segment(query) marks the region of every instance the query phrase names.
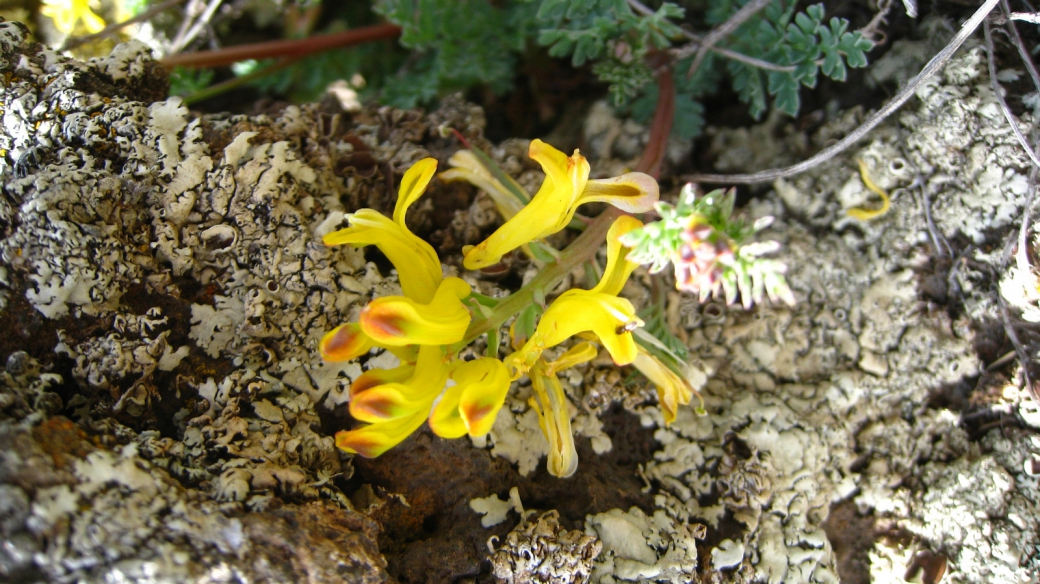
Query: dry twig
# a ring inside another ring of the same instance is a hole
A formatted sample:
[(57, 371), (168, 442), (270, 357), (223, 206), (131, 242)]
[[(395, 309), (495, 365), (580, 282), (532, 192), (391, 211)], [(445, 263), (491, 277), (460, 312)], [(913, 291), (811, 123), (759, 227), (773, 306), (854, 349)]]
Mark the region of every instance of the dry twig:
[[(739, 61), (765, 70), (785, 72), (793, 72), (796, 67), (780, 65), (745, 55), (741, 53), (720, 47), (712, 46), (708, 49), (728, 59)], [(655, 12), (637, 0), (627, 0), (629, 5), (638, 12), (644, 15), (651, 15)], [(703, 38), (700, 36), (687, 30), (683, 29), (682, 33), (684, 37), (693, 42), (695, 46), (703, 42)]]
[(995, 52), (989, 23), (984, 21), (983, 25), (985, 46), (987, 52), (988, 70), (992, 88), (1002, 113), (1023, 150), (1036, 167), (1040, 168), (1040, 161), (1028, 143), (1026, 138), (1019, 127), (1003, 96), (1003, 89), (998, 82), (995, 61)]
[[(207, 26), (223, 0), (210, 0), (210, 2), (190, 27), (183, 26), (172, 43), (168, 53), (172, 55), (178, 53), (190, 44), (202, 31)], [(184, 23), (188, 23), (190, 19), (186, 18)]]
[(725, 21), (714, 28), (698, 42), (693, 44), (696, 49), (696, 55), (689, 69), (686, 74), (687, 78), (691, 78), (703, 61), (708, 51), (713, 49), (714, 45), (728, 35), (755, 14), (766, 7), (773, 0), (753, 0), (741, 8)]
[(129, 25), (148, 20), (166, 10), (184, 2), (184, 0), (166, 0), (166, 1), (156, 5), (143, 12), (124, 21), (107, 26), (100, 31), (85, 36), (67, 39), (58, 52), (64, 52), (94, 41), (110, 36)]

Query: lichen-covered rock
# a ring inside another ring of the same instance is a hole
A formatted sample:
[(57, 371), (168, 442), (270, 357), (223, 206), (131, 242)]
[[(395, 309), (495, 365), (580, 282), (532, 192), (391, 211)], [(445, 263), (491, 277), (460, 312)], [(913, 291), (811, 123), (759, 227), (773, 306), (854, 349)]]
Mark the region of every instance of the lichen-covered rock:
[(0, 396), (11, 396), (0, 423), (0, 434), (6, 447), (0, 458), (0, 535), (4, 542), (0, 556), (0, 574), (6, 582), (50, 581), (55, 582), (146, 582), (226, 581), (225, 573), (241, 580), (333, 582), (348, 575), (356, 582), (385, 582), (385, 563), (375, 544), (377, 526), (368, 518), (330, 502), (269, 505), (268, 512), (237, 516), (218, 500), (177, 480), (170, 451), (184, 446), (150, 431), (137, 434), (126, 428), (90, 428), (95, 437), (107, 435), (130, 440), (123, 445), (95, 446), (81, 428), (61, 416), (41, 419), (57, 396), (46, 391), (48, 384), (61, 383), (60, 376), (44, 373), (33, 359), (15, 353), (0, 380)]
[(636, 507), (626, 512), (617, 509), (586, 517), (586, 534), (598, 537), (603, 543), (604, 552), (596, 562), (592, 575), (596, 581), (608, 584), (619, 580), (628, 581), (683, 582), (691, 581), (697, 575), (698, 559), (696, 540), (704, 537), (704, 526), (696, 523), (678, 524), (662, 510), (657, 510), (651, 517)]
[[(647, 394), (624, 386), (617, 371), (595, 362), (569, 391), (576, 413), (599, 412), (614, 401), (639, 414), (661, 444), (641, 473), (656, 500), (654, 513), (616, 510), (587, 516), (587, 527), (605, 544), (592, 577), (601, 581), (689, 581), (696, 572), (716, 582), (838, 582), (841, 565), (826, 522), (836, 502), (852, 506), (876, 531), (865, 531), (859, 573), (840, 576), (885, 581), (904, 577), (921, 557), (931, 574), (946, 560), (946, 579), (959, 582), (1026, 581), (1039, 560), (1040, 531), (1030, 518), (1040, 514), (1033, 460), (1039, 458), (1026, 432), (1003, 437), (999, 428), (969, 435), (976, 425), (960, 414), (970, 406), (972, 415), (1006, 420), (1007, 412), (1027, 411), (1027, 393), (1004, 381), (980, 359), (997, 307), (993, 275), (1000, 270), (1000, 254), (955, 248), (954, 241), (982, 241), (1007, 232), (1025, 204), (1024, 178), (1029, 164), (996, 106), (985, 71), (984, 54), (974, 48), (957, 58), (919, 93), (919, 103), (871, 134), (871, 141), (857, 151), (785, 182), (744, 210), (753, 219), (769, 214), (778, 218), (765, 237), (784, 243), (776, 257), (788, 266), (787, 279), (799, 302), (794, 307), (756, 306), (750, 312), (674, 295), (668, 300), (667, 324), (689, 347), (692, 361), (711, 377), (702, 390), (708, 416), (684, 409), (669, 428)], [(529, 468), (539, 463), (538, 435), (519, 400), (501, 414), (492, 433), (493, 452)], [(667, 555), (650, 540), (682, 537), (695, 522), (707, 525), (703, 549), (711, 574), (699, 573), (695, 548), (686, 567), (667, 572), (657, 567)], [(894, 195), (889, 213), (866, 223), (846, 216), (847, 209), (878, 204), (857, 170), (856, 159), (864, 160), (871, 180)], [(730, 155), (734, 171), (774, 157), (749, 151)], [(637, 271), (624, 295), (645, 299), (649, 287)], [(976, 385), (990, 403), (966, 403)], [(775, 141), (755, 140), (746, 148), (775, 147)], [(851, 119), (838, 119), (831, 126), (849, 129)], [(996, 348), (987, 348), (986, 359), (997, 359)]]
[(501, 584), (531, 584), (540, 583), (563, 584), (583, 584), (589, 581), (593, 561), (600, 553), (603, 545), (596, 538), (576, 530), (567, 530), (560, 525), (557, 512), (550, 511), (541, 515), (534, 521), (524, 520), (507, 535), (503, 543), (490, 557), (493, 575)]
[[(352, 248), (326, 249), (319, 238), (342, 223), (345, 213), (362, 205), (386, 207), (390, 184), (440, 136), (431, 122), (415, 112), (365, 110), (349, 115), (326, 103), (288, 108), (278, 115), (198, 117), (166, 93), (166, 73), (140, 42), (120, 45), (109, 56), (82, 64), (29, 41), (23, 25), (0, 21), (0, 116), (0, 172), (4, 193), (0, 206), (0, 317), (9, 329), (0, 341), (8, 367), (0, 377), (0, 485), (3, 489), (0, 578), (6, 581), (242, 581), (379, 582), (387, 579), (373, 521), (355, 512), (336, 481), (353, 473), (349, 460), (338, 451), (324, 425), (361, 369), (360, 365), (324, 366), (315, 348), (322, 332), (352, 317), (371, 296), (396, 292), (398, 285)], [(479, 139), (480, 112), (456, 99), (436, 120)]]
[[(389, 208), (396, 178), (413, 160), (450, 151), (440, 131), (448, 125), (476, 138), (483, 120), (479, 110), (455, 99), (430, 116), (390, 109), (343, 112), (322, 104), (291, 106), (273, 115), (196, 117), (178, 99), (161, 100), (162, 72), (138, 43), (123, 45), (106, 58), (80, 64), (28, 42), (23, 27), (0, 22), (1, 127), (0, 290), (5, 372), (0, 376), (0, 578), (6, 581), (385, 581), (374, 522), (356, 512), (341, 490), (354, 468), (332, 445), (349, 385), (366, 364), (322, 365), (315, 346), (322, 332), (353, 317), (368, 298), (397, 292), (399, 286), (361, 252), (319, 244), (354, 208)], [(980, 53), (968, 51), (921, 91), (919, 104), (876, 132), (862, 149), (785, 183), (747, 209), (750, 216), (776, 215), (769, 238), (780, 241), (798, 306), (740, 310), (670, 294), (665, 318), (710, 380), (702, 389), (708, 416), (685, 411), (667, 428), (649, 390), (630, 384), (606, 357), (567, 373), (566, 386), (586, 459), (629, 446), (602, 423), (614, 401), (637, 415), (658, 441), (631, 464), (648, 493), (621, 481), (589, 487), (565, 519), (585, 523), (586, 534), (565, 531), (551, 515), (518, 528), (498, 551), (503, 573), (516, 577), (555, 565), (553, 577), (604, 581), (835, 582), (841, 567), (825, 522), (839, 500), (888, 532), (873, 537), (870, 569), (878, 579), (904, 575), (915, 558), (947, 558), (951, 582), (1024, 581), (1037, 571), (1040, 446), (1031, 430), (974, 425), (958, 414), (977, 383), (989, 392), (973, 411), (1002, 422), (1015, 410), (1029, 423), (1023, 390), (1001, 380), (994, 347), (983, 361), (974, 349), (987, 343), (980, 324), (998, 306), (992, 286), (1000, 255), (991, 249), (953, 249), (956, 239), (980, 241), (1009, 227), (1024, 203), (1024, 162), (993, 104)], [(373, 513), (397, 514), (395, 543), (456, 515), (433, 507), (442, 499), (434, 482), (461, 460), (488, 459), (473, 450), (416, 473), (437, 440), (426, 436), (403, 467), (370, 475), (416, 486)], [(434, 184), (446, 197), (416, 205), (413, 224), (446, 249), (459, 248), (496, 221), (487, 204)], [(532, 475), (546, 447), (522, 387), (514, 389), (490, 437), (490, 450)], [(852, 161), (862, 157), (874, 182), (893, 193), (892, 210), (872, 222), (852, 221), (844, 211), (876, 202)], [(452, 553), (454, 542), (429, 541), (397, 556), (417, 561), (423, 549), (451, 555), (450, 576), (473, 573), (470, 550)], [(538, 179), (515, 140), (491, 151), (522, 184)], [(444, 484), (459, 486), (453, 505), (499, 489), (456, 472)], [(648, 276), (638, 272), (624, 292), (641, 304), (649, 297)], [(487, 280), (471, 282), (487, 295), (501, 294)], [(616, 155), (608, 123), (600, 144)], [(600, 493), (626, 501), (604, 510)], [(399, 573), (433, 577), (420, 566)], [(571, 487), (556, 482), (557, 501)]]

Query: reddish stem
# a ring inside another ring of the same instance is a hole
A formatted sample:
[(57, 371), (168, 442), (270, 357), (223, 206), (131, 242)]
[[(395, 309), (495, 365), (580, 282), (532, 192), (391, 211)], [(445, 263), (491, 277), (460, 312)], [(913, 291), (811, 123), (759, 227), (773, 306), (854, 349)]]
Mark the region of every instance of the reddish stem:
[(656, 75), (659, 92), (655, 113), (652, 121), (648, 143), (643, 155), (636, 166), (636, 170), (649, 174), (656, 179), (659, 175), (661, 166), (666, 150), (674, 118), (675, 102), (675, 92), (670, 61), (666, 61), (656, 68)]
[(284, 58), (299, 58), (331, 49), (360, 44), (372, 41), (396, 38), (401, 32), (401, 28), (391, 24), (381, 24), (335, 33), (315, 36), (304, 39), (293, 39), (241, 45), (214, 50), (177, 54), (165, 58), (161, 61), (168, 69), (175, 66), (192, 67), (218, 67), (249, 59)]

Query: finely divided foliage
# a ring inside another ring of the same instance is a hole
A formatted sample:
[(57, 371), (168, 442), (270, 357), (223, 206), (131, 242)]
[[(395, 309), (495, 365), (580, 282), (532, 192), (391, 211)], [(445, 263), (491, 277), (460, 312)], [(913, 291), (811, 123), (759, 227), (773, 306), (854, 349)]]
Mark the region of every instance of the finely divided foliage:
[[(689, 40), (680, 26), (717, 25), (732, 17), (748, 0), (713, 1), (702, 15), (665, 1), (656, 10), (637, 13), (626, 0), (509, 0), (493, 3), (482, 0), (377, 0), (375, 11), (402, 27), (401, 45), (416, 52), (407, 64), (409, 75), (387, 78), (383, 98), (398, 106), (411, 106), (433, 99), (440, 93), (484, 83), (496, 92), (510, 89), (519, 60), (534, 42), (547, 47), (551, 57), (569, 57), (574, 68), (590, 64), (597, 77), (608, 84), (613, 105), (632, 108), (636, 117), (645, 117), (646, 97), (658, 91), (646, 56), (682, 46)], [(790, 0), (776, 0), (715, 43), (715, 47), (752, 58), (741, 60), (710, 53), (693, 79), (685, 79), (683, 61), (676, 64), (677, 109), (692, 116), (695, 122), (676, 125), (675, 133), (687, 138), (699, 132), (699, 98), (716, 90), (720, 72), (725, 70), (741, 100), (748, 104), (751, 114), (758, 119), (768, 108), (771, 95), (773, 106), (792, 116), (799, 112), (799, 86), (814, 87), (820, 73), (837, 81), (845, 81), (848, 67), (864, 67), (872, 43), (840, 17), (826, 21), (823, 4), (813, 4), (800, 13)], [(765, 70), (754, 64), (755, 58), (776, 67)]]

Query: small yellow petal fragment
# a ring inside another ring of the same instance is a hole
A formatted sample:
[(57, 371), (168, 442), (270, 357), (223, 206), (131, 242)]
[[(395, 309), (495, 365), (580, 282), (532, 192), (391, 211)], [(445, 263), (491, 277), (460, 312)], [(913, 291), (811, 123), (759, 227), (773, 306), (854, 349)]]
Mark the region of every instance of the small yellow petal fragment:
[(890, 207), (890, 199), (887, 193), (878, 187), (870, 178), (869, 171), (865, 162), (861, 159), (857, 159), (861, 178), (865, 186), (871, 191), (878, 195), (882, 200), (882, 204), (880, 208), (873, 210), (862, 208), (855, 208), (847, 210), (847, 215), (856, 219), (866, 221), (874, 219), (887, 213)]

